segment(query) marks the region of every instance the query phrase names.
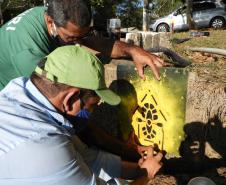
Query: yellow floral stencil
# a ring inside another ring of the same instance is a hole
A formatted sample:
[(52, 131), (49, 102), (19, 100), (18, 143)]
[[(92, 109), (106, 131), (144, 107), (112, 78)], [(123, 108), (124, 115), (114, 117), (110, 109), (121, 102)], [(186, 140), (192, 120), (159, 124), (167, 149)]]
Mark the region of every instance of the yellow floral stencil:
[[(140, 143), (145, 146), (150, 146), (157, 145), (159, 149), (164, 150), (169, 154), (175, 156), (179, 156), (179, 149), (181, 142), (184, 138), (184, 134), (183, 129), (185, 122), (185, 114), (186, 78), (182, 80), (184, 82), (179, 82), (176, 78), (173, 80), (167, 75), (163, 73), (161, 83), (152, 78), (147, 77), (146, 81), (140, 81), (137, 84), (136, 80), (131, 82), (135, 86), (137, 95), (138, 105), (133, 117), (132, 125), (134, 129)], [(178, 74), (178, 78), (182, 73)]]

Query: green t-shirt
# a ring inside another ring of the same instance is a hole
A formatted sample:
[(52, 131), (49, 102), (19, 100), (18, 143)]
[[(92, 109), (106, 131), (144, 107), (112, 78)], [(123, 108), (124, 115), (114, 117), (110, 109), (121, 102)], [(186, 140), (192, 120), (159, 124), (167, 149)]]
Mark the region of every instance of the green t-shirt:
[(36, 66), (38, 62), (56, 48), (55, 42), (51, 38), (48, 33), (47, 27), (44, 19), (45, 7), (36, 7), (28, 10), (22, 13), (8, 22), (0, 28), (0, 90), (6, 86), (9, 81), (14, 78), (21, 76), (28, 76), (32, 73)]

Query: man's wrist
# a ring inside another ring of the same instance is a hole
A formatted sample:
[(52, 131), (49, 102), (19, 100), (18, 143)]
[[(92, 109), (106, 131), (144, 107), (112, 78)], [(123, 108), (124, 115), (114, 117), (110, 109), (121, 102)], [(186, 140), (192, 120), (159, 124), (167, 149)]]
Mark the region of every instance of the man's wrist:
[(140, 48), (134, 45), (130, 44), (120, 41), (116, 41), (115, 44), (119, 46), (117, 47), (120, 48), (122, 57), (130, 57), (134, 58), (132, 57), (134, 54), (135, 50), (137, 50), (137, 48)]
[(137, 46), (130, 44), (125, 43), (127, 44), (125, 52), (126, 52), (127, 56), (129, 56), (133, 57), (133, 56), (137, 51), (138, 50), (142, 49), (141, 48)]

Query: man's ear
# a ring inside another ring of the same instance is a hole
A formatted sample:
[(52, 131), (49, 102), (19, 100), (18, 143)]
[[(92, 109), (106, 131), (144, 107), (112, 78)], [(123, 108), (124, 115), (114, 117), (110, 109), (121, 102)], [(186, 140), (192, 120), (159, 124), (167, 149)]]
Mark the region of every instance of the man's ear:
[(53, 24), (54, 22), (52, 18), (51, 18), (46, 12), (44, 16), (48, 31), (51, 36), (53, 33), (51, 33)]
[(63, 103), (64, 110), (66, 114), (70, 115), (71, 113), (74, 114), (75, 110), (76, 109), (80, 109), (80, 107), (76, 108), (75, 105), (76, 101), (79, 101), (79, 99), (77, 98), (80, 92), (78, 91), (80, 90), (70, 90), (72, 91), (68, 92), (64, 98)]
[(46, 12), (45, 15), (44, 14), (46, 22), (48, 25), (52, 25), (54, 21), (53, 20)]

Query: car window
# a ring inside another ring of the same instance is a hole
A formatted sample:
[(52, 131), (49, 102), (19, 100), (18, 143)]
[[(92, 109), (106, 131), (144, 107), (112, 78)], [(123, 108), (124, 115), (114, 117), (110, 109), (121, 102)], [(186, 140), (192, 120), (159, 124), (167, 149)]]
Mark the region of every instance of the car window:
[(203, 3), (197, 3), (193, 4), (193, 11), (199, 11), (211, 9), (216, 8), (216, 5), (214, 3), (210, 2), (207, 2)]
[(186, 13), (186, 6), (184, 6), (180, 8), (176, 11), (176, 15), (182, 14)]
[(180, 10), (181, 15), (182, 14), (186, 13), (186, 6), (182, 7)]

